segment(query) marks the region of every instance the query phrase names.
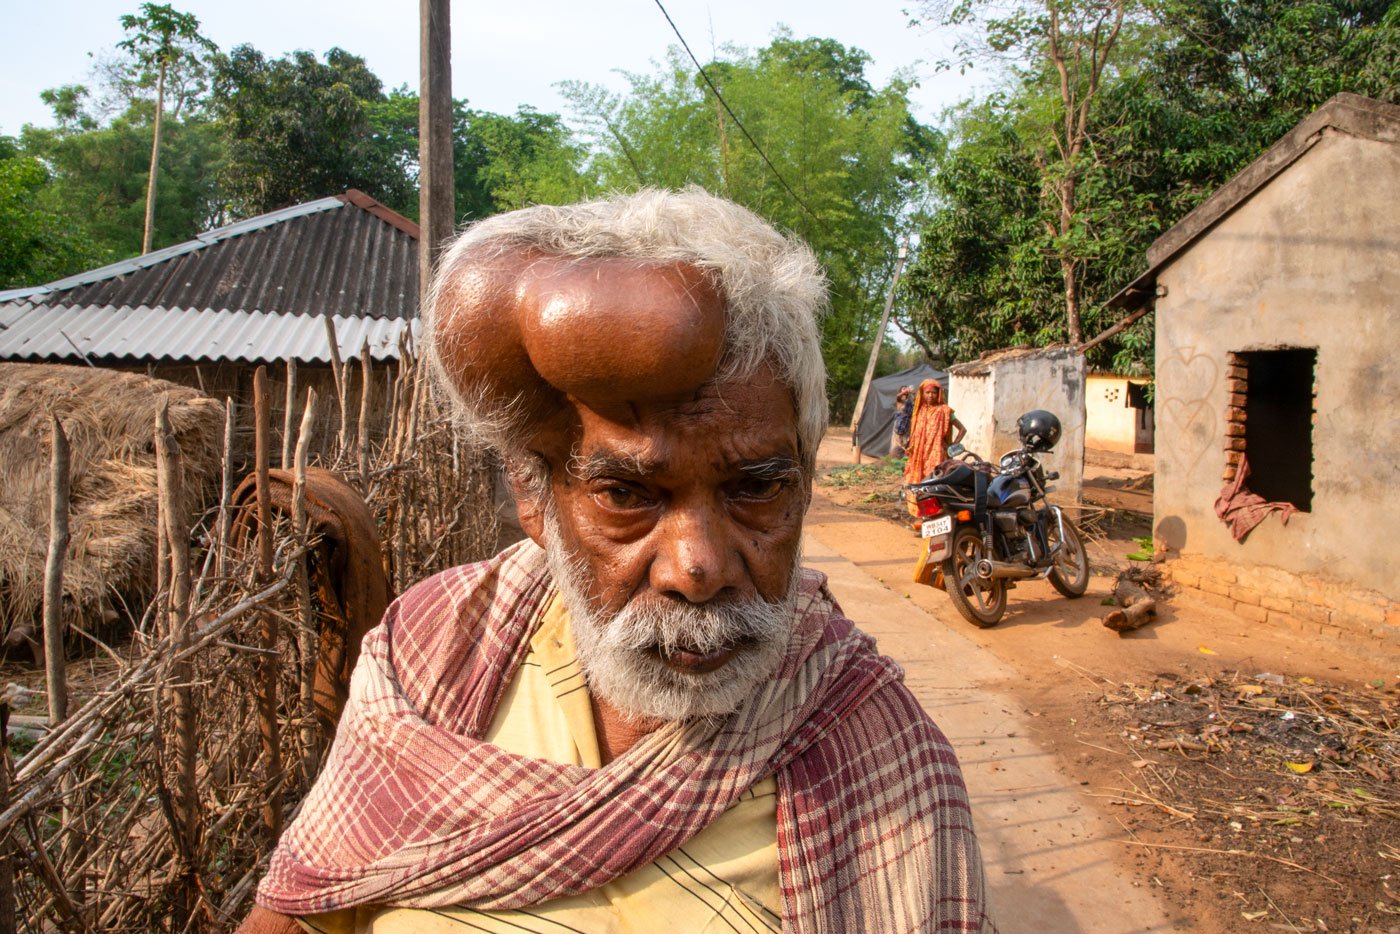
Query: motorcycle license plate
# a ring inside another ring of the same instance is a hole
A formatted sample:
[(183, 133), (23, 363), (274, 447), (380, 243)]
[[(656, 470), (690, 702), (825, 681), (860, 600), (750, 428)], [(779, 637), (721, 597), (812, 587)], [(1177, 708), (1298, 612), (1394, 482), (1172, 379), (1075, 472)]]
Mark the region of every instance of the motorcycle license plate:
[(922, 537), (927, 538), (948, 534), (952, 531), (953, 524), (953, 520), (952, 516), (942, 516), (924, 522), (922, 525)]

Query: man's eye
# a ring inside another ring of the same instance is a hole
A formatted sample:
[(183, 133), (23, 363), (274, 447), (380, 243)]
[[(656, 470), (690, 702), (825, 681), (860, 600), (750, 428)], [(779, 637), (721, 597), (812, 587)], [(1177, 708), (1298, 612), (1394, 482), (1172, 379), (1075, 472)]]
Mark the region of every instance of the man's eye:
[(767, 500), (776, 497), (781, 491), (785, 485), (783, 479), (754, 477), (740, 481), (737, 485), (736, 492), (739, 497), (752, 500)]
[(605, 505), (617, 509), (633, 509), (647, 505), (647, 501), (637, 490), (624, 486), (611, 486), (602, 489), (597, 494)]

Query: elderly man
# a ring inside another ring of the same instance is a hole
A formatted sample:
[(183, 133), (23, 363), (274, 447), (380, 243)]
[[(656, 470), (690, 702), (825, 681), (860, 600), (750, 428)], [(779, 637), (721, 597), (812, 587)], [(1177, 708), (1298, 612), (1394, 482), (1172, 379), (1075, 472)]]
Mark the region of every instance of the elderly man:
[(843, 616), (819, 574), (799, 568), (801, 528), (826, 411), (817, 321), (825, 290), (812, 254), (744, 209), (706, 194), (649, 192), (562, 208), (534, 207), (472, 226), (445, 253), (427, 310), (429, 348), (468, 433), (501, 451), (529, 538), (485, 563), (450, 570), (406, 592), (367, 639), (328, 764), (275, 853), (244, 931), (430, 931), (991, 930), (966, 794), (951, 747), (904, 686), (901, 671)]

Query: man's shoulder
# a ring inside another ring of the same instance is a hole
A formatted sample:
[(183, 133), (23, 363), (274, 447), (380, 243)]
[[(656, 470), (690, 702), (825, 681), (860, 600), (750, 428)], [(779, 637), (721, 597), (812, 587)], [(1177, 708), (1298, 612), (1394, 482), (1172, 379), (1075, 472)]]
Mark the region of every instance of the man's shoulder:
[(394, 600), (389, 609), (388, 618), (397, 623), (407, 624), (424, 617), (440, 619), (445, 615), (457, 615), (467, 607), (514, 603), (537, 590), (544, 577), (543, 553), (534, 543), (527, 539), (508, 547), (491, 558), (446, 569), (413, 585)]
[(820, 622), (824, 639), (834, 641), (853, 633), (868, 664), (885, 669), (892, 676), (879, 679), (880, 683), (850, 712), (848, 727), (864, 734), (868, 741), (907, 751), (911, 746), (919, 751), (919, 755), (943, 763), (957, 763), (951, 745), (929, 714), (905, 683), (903, 666), (880, 652), (875, 640), (846, 615), (830, 590), (825, 574), (810, 568), (802, 568), (799, 591), (808, 601), (806, 613)]
[(456, 732), (478, 732), (488, 722), (498, 685), (521, 656), (529, 628), (553, 588), (540, 549), (531, 542), (514, 545), (489, 560), (446, 570), (411, 587), (390, 606), (377, 638), (384, 640), (387, 654), (405, 697), (427, 720)]

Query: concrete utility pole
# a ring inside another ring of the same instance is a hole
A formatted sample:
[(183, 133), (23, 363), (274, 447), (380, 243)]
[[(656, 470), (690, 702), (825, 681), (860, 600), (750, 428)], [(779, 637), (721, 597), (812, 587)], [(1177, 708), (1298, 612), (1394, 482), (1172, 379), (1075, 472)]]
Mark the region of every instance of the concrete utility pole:
[(419, 262), (421, 307), (437, 256), (454, 229), (454, 207), (451, 72), (450, 60), (451, 40), (449, 0), (420, 0), (420, 233)]
[(853, 455), (853, 463), (860, 463), (860, 448), (856, 433), (861, 415), (873, 377), (893, 303), (895, 291), (908, 253), (908, 240), (899, 246), (897, 262), (878, 329), (875, 336), (867, 368), (854, 410), (851, 424)]

